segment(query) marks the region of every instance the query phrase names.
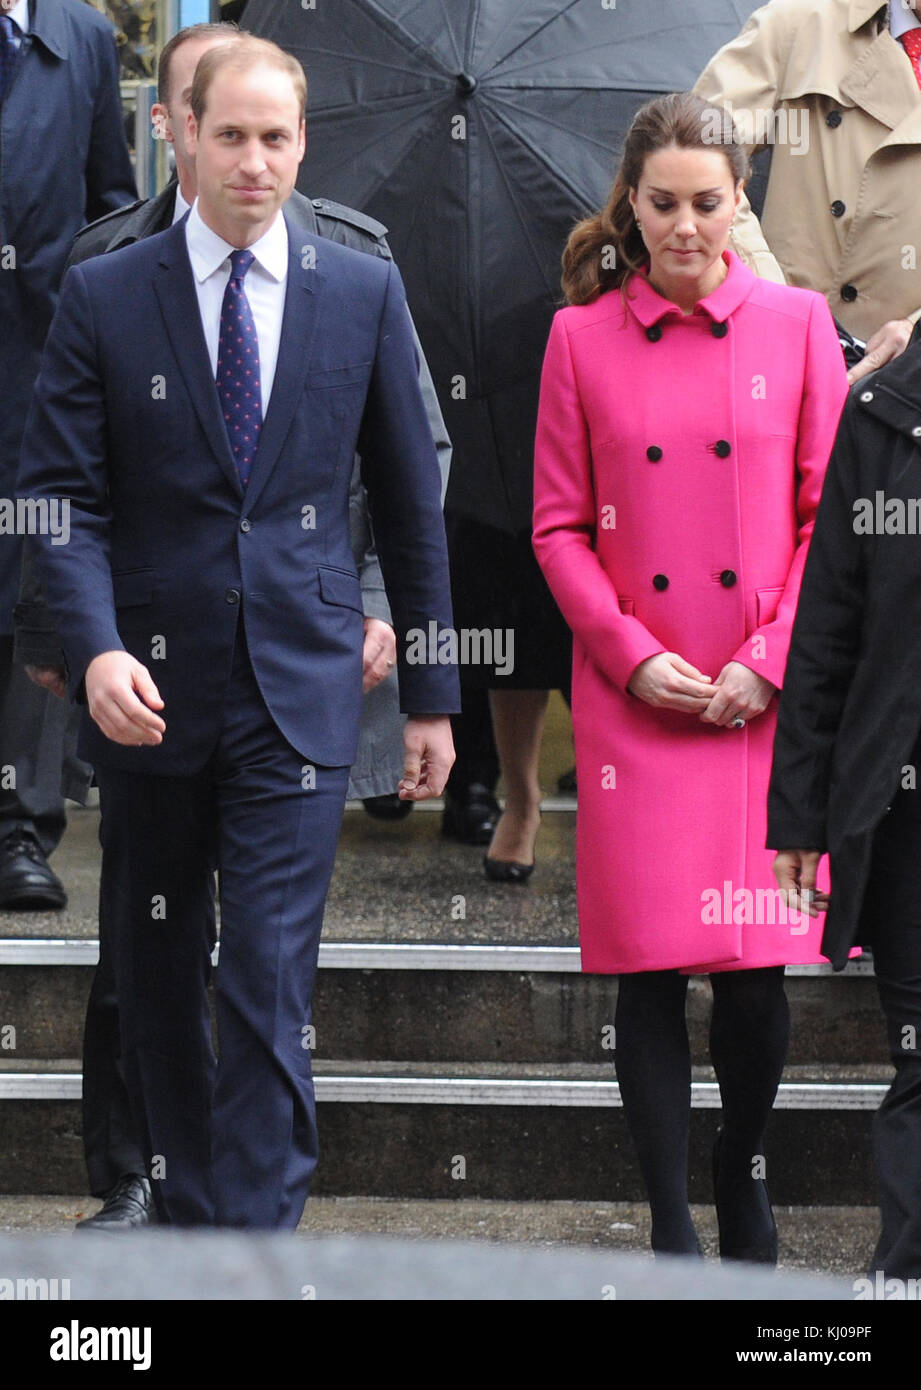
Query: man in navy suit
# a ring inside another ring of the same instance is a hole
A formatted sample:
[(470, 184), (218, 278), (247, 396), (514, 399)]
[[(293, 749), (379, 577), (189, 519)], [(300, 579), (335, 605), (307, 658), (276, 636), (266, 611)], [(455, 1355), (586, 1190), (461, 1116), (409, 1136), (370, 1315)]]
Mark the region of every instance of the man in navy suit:
[[(401, 795), (414, 801), (441, 794), (453, 757), (448, 715), (459, 708), (456, 670), (406, 661), (408, 631), (452, 624), (437, 458), (421, 395), (405, 296), (394, 264), (297, 232), (281, 213), (305, 149), (305, 79), (298, 63), (272, 43), (250, 38), (205, 53), (195, 73), (187, 139), (197, 167), (198, 198), (187, 216), (168, 231), (70, 270), (49, 339), (24, 440), (20, 496), (69, 507), (69, 543), (39, 537), (45, 591), (62, 636), (71, 692), (88, 706), (80, 748), (101, 782), (103, 879), (119, 906), (115, 961), (125, 1067), (134, 1120), (148, 1158), (158, 1217), (169, 1224), (294, 1228), (300, 1217), (318, 1155), (310, 1059), (311, 998), (323, 909), (359, 727), (362, 677), (362, 600), (349, 541), (348, 502), (352, 457), (359, 451), (395, 626), (406, 760)], [(212, 1055), (207, 1000), (207, 905), (213, 868), (219, 870), (222, 920), (217, 996), (219, 1063)]]

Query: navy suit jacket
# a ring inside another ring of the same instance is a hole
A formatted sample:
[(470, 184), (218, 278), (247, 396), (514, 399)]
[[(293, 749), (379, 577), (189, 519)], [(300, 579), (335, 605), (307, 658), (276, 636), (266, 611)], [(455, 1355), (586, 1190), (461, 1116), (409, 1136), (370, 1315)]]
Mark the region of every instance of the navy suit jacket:
[(114, 745), (85, 717), (80, 753), (96, 765), (175, 776), (200, 770), (218, 739), (240, 605), (256, 679), (278, 728), (308, 762), (349, 765), (356, 756), (361, 703), (362, 599), (350, 545), (348, 505), (353, 455), (359, 451), (397, 637), (401, 708), (408, 713), (450, 713), (460, 708), (457, 670), (439, 664), (406, 664), (406, 632), (452, 625), (438, 462), (420, 391), (411, 326), (399, 273), (393, 264), (300, 232), (288, 218), (289, 268), (276, 376), (245, 496), (231, 454), (204, 338), (182, 221), (159, 235), (70, 269), (47, 343), (23, 444), (18, 494), (35, 499), (70, 499), (70, 535), (66, 545), (38, 536), (39, 565), (67, 658), (71, 693), (80, 700), (86, 667), (98, 653), (124, 647), (149, 668), (165, 702), (166, 734), (156, 749)]

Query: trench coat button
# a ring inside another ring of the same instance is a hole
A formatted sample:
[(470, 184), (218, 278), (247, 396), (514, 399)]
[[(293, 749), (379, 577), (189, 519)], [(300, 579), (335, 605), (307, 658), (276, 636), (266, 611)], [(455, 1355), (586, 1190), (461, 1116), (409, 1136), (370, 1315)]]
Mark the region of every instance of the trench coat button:
[(854, 285), (847, 283), (840, 289), (841, 297), (844, 301), (849, 303), (854, 301), (858, 296), (858, 291)]
[(840, 126), (842, 122), (842, 115), (840, 111), (836, 110), (831, 110), (826, 116), (826, 125), (831, 128), (834, 129)]
[(718, 457), (723, 458), (729, 457), (731, 453), (731, 446), (728, 441), (721, 439), (714, 445), (714, 450)]
[(650, 446), (646, 452), (647, 457), (650, 462), (660, 462), (663, 456), (663, 450), (658, 446)]
[(244, 534), (249, 532), (252, 528), (252, 523), (245, 517), (240, 523), (240, 529)]
[(912, 430), (912, 436), (916, 438), (921, 438), (921, 426), (915, 426)]
[(240, 601), (240, 591), (234, 588), (229, 588), (225, 593), (225, 601), (229, 604), (238, 604)]
[(668, 588), (669, 582), (668, 577), (663, 574), (656, 574), (653, 578), (652, 584), (657, 591), (663, 591)]
[(860, 401), (864, 403), (870, 403), (874, 398), (874, 392), (867, 390), (860, 394)]
[(844, 215), (846, 208), (845, 204), (842, 200), (838, 199), (831, 203), (830, 211), (834, 217), (839, 218)]
[(710, 327), (711, 334), (718, 339), (724, 338), (728, 333), (728, 323), (713, 321)]
[(654, 324), (646, 329), (646, 337), (651, 342), (658, 342), (662, 336), (662, 327), (658, 324)]
[(737, 581), (737, 576), (734, 571), (727, 569), (722, 572), (720, 576), (720, 583), (727, 588), (733, 587)]

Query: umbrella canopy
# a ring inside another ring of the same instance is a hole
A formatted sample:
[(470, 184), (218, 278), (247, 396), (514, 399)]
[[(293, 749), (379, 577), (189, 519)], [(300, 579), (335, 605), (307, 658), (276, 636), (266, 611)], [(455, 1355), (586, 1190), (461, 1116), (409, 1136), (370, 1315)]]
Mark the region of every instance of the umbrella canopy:
[(610, 189), (624, 133), (637, 107), (655, 93), (688, 88), (719, 46), (735, 35), (756, 5), (742, 0), (469, 0), (319, 0), (309, 6), (289, 0), (249, 0), (244, 27), (296, 53), (308, 74), (308, 147), (300, 181), (303, 192), (335, 198), (385, 222), (456, 450), (448, 501), (454, 511), (512, 532), (530, 525), (532, 452), (541, 362), (553, 311), (560, 305), (560, 256), (573, 222), (602, 205)]

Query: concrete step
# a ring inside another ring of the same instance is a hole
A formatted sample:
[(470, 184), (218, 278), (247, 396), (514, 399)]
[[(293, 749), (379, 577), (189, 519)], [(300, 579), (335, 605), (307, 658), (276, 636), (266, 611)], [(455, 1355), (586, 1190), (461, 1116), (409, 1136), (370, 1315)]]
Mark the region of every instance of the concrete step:
[[(453, 1200), (349, 1197), (310, 1197), (299, 1228), (299, 1236), (356, 1236), (379, 1235), (416, 1240), (445, 1239), (527, 1243), (541, 1248), (562, 1249), (582, 1248), (649, 1255), (649, 1211), (644, 1203), (560, 1201), (493, 1201), (454, 1196)], [(878, 1234), (877, 1212), (870, 1206), (774, 1206), (779, 1232), (779, 1269), (828, 1274), (853, 1280), (864, 1275)], [(68, 1234), (76, 1223), (98, 1210), (99, 1202), (60, 1192), (49, 1195), (0, 1196), (0, 1236), (13, 1233)], [(718, 1255), (718, 1236), (714, 1207), (695, 1203), (692, 1214), (705, 1256), (714, 1261)]]
[[(641, 1200), (642, 1190), (611, 1065), (335, 1063), (316, 1060), (316, 1086), (322, 1153), (315, 1191), (319, 1194), (436, 1198), (458, 1194), (495, 1199)], [(867, 1066), (789, 1067), (778, 1095), (766, 1156), (771, 1191), (778, 1202), (870, 1204), (875, 1200), (870, 1139), (872, 1116), (889, 1082), (888, 1068)], [(80, 1064), (73, 1059), (4, 1059), (0, 1073), (0, 1115), (6, 1138), (0, 1156), (0, 1193), (81, 1192), (85, 1186), (80, 1140)], [(691, 1200), (709, 1199), (709, 1156), (719, 1119), (719, 1098), (712, 1071), (697, 1067), (692, 1083)]]
[[(431, 943), (335, 941), (322, 944), (315, 1002), (316, 1058), (328, 1059), (499, 1062), (603, 1062), (611, 1056), (617, 983), (613, 977), (581, 975), (578, 947)], [(86, 1000), (98, 951), (95, 940), (0, 939), (0, 1051), (41, 1058), (80, 1053)], [(793, 1017), (790, 1062), (884, 1063), (887, 1055), (883, 1025), (869, 963), (853, 962), (843, 974), (833, 975), (828, 967), (793, 967), (788, 970), (787, 990)], [(690, 980), (688, 1014), (693, 1056), (705, 1061), (711, 994), (705, 978)]]

